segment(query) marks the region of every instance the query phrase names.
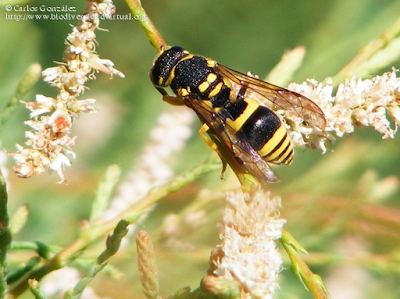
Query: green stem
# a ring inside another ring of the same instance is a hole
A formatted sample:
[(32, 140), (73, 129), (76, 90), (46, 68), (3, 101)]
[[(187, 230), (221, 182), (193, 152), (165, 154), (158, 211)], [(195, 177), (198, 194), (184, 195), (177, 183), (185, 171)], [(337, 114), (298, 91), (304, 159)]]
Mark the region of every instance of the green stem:
[(132, 13), (137, 17), (151, 44), (156, 48), (159, 53), (161, 53), (167, 45), (163, 38), (159, 32), (155, 27), (151, 20), (146, 13), (139, 0), (125, 0), (129, 7)]
[(8, 196), (6, 188), (6, 183), (2, 174), (0, 170), (0, 298), (4, 298), (7, 290), (7, 262), (6, 258), (7, 256), (7, 252), (10, 246), (12, 238), (9, 228), (8, 229), (9, 220), (7, 208)]
[(46, 295), (40, 287), (39, 282), (33, 279), (31, 280), (29, 280), (29, 287), (32, 293), (36, 299), (45, 299), (47, 298)]
[(108, 236), (106, 243), (106, 249), (99, 256), (94, 263), (93, 263), (87, 268), (85, 277), (84, 277), (76, 284), (74, 288), (70, 290), (65, 294), (64, 299), (76, 299), (80, 298), (83, 292), (87, 286), (100, 271), (106, 266), (107, 262), (118, 250), (120, 246), (122, 238), (127, 234), (129, 222), (122, 220), (118, 222), (118, 223), (112, 234)]
[(13, 241), (10, 249), (15, 251), (18, 250), (34, 251), (35, 252), (41, 257), (45, 259), (50, 259), (56, 253), (60, 251), (62, 249), (57, 246), (49, 245), (36, 241), (35, 242), (21, 241)]
[(308, 289), (312, 293), (314, 298), (321, 299), (326, 299), (330, 297), (325, 287), (321, 278), (310, 270), (308, 266), (303, 260), (299, 252), (300, 251), (306, 252), (293, 237), (289, 232), (283, 230), (282, 234), (282, 238), (279, 240), (285, 249), (292, 263), (291, 268), (294, 273)]
[(93, 224), (97, 218), (101, 217), (107, 208), (113, 192), (115, 187), (118, 182), (120, 178), (120, 174), (121, 170), (117, 165), (112, 165), (108, 167), (106, 172), (99, 184), (97, 191), (97, 195), (93, 204), (91, 213), (89, 219), (90, 224)]
[(343, 82), (344, 79), (356, 73), (359, 68), (366, 62), (375, 54), (382, 49), (391, 41), (400, 34), (400, 17), (389, 29), (382, 33), (379, 37), (360, 49), (356, 56), (341, 70), (332, 78), (334, 83)]
[(83, 231), (80, 237), (62, 250), (42, 266), (33, 271), (9, 291), (9, 298), (16, 298), (28, 288), (28, 279), (37, 279), (38, 281), (47, 274), (53, 271), (61, 268), (67, 263), (75, 259), (84, 249), (97, 240), (102, 238), (115, 228), (120, 219), (125, 219), (131, 223), (135, 223), (138, 218), (151, 207), (164, 197), (179, 190), (201, 176), (209, 172), (219, 169), (221, 166), (219, 162), (216, 163), (210, 162), (198, 166), (189, 171), (182, 174), (164, 185), (153, 189), (143, 198), (128, 208), (123, 212), (110, 221), (100, 223), (92, 226)]
[(7, 276), (7, 284), (11, 284), (22, 278), (26, 273), (28, 273), (41, 262), (41, 258), (37, 256), (35, 256), (28, 260), (24, 265), (17, 268)]

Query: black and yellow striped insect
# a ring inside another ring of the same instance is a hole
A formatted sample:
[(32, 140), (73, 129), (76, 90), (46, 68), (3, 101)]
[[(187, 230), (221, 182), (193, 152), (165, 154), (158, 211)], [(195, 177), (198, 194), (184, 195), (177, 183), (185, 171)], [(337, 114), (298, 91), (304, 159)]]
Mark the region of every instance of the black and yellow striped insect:
[[(162, 52), (156, 60), (150, 72), (150, 79), (156, 88), (163, 96), (164, 101), (174, 105), (185, 105), (193, 109), (203, 123), (200, 133), (203, 138), (219, 155), (223, 163), (223, 173), (226, 165), (219, 150), (221, 146), (225, 147), (225, 151), (230, 153), (243, 173), (248, 173), (262, 181), (275, 182), (279, 180), (268, 163), (279, 164), (291, 164), (294, 152), (286, 129), (279, 118), (270, 108), (275, 107), (295, 112), (307, 122), (316, 127), (324, 128), (326, 123), (323, 112), (314, 102), (298, 93), (279, 87), (233, 70), (211, 59), (192, 54), (180, 47), (174, 46)], [(206, 131), (218, 142), (218, 146), (209, 138), (205, 136)], [(165, 89), (170, 86), (175, 96), (169, 96)]]

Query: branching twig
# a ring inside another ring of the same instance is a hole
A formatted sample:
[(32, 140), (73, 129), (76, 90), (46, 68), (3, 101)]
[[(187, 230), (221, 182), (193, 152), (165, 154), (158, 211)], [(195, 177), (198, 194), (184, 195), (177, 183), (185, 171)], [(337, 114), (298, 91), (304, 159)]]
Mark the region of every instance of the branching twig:
[(329, 295), (322, 281), (321, 277), (315, 274), (311, 271), (307, 265), (300, 256), (299, 251), (306, 252), (296, 240), (292, 237), (290, 233), (283, 229), (282, 233), (282, 237), (280, 241), (290, 258), (292, 263), (291, 268), (293, 272), (303, 283), (306, 286), (316, 299), (328, 299)]
[(167, 195), (179, 190), (199, 177), (211, 171), (218, 170), (221, 166), (219, 162), (211, 162), (202, 164), (183, 174), (175, 178), (166, 184), (152, 190), (141, 200), (131, 206), (112, 220), (94, 225), (83, 231), (80, 237), (62, 250), (42, 266), (31, 272), (28, 277), (19, 282), (9, 293), (10, 298), (14, 298), (26, 290), (28, 286), (28, 278), (34, 278), (39, 280), (49, 273), (62, 267), (68, 262), (73, 260), (80, 255), (78, 254), (92, 243), (108, 234), (115, 226), (120, 219), (125, 219), (134, 224), (142, 214), (144, 212)]
[(106, 250), (102, 252), (96, 260), (88, 267), (87, 271), (86, 276), (79, 281), (74, 288), (66, 293), (64, 297), (66, 299), (76, 299), (80, 298), (84, 290), (88, 284), (106, 265), (109, 258), (115, 254), (118, 250), (120, 246), (122, 238), (127, 234), (129, 222), (122, 220), (118, 222), (118, 223), (112, 234), (108, 236), (106, 243)]

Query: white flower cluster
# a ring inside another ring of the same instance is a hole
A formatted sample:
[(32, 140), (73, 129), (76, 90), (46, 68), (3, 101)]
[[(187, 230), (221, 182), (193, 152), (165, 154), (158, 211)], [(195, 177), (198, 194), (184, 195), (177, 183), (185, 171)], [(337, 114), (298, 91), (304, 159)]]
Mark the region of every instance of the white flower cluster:
[(65, 63), (46, 69), (42, 73), (45, 81), (58, 89), (58, 95), (54, 98), (41, 95), (36, 95), (36, 102), (25, 103), (27, 108), (31, 110), (30, 117), (32, 118), (24, 123), (33, 129), (26, 132), (26, 144), (30, 149), (17, 144), (17, 152), (9, 154), (14, 158), (16, 164), (13, 171), (20, 177), (26, 178), (43, 173), (46, 169), (57, 172), (63, 182), (64, 180), (63, 167), (71, 165), (70, 158), (74, 158), (74, 154), (71, 150), (75, 143), (75, 137), (71, 137), (71, 127), (79, 112), (94, 112), (95, 99), (77, 100), (77, 97), (85, 91), (85, 83), (90, 79), (95, 79), (94, 72), (99, 71), (112, 75), (125, 76), (120, 72), (113, 68), (113, 64), (110, 60), (100, 59), (95, 50), (95, 31), (99, 25), (99, 14), (109, 18), (116, 10), (111, 0), (100, 1), (88, 1), (87, 13), (83, 17), (78, 26), (73, 28), (66, 40)]
[[(220, 238), (224, 241), (219, 246), (216, 253), (211, 256), (211, 272), (219, 279), (235, 281), (241, 293), (240, 298), (273, 298), (273, 293), (278, 287), (277, 279), (282, 267), (282, 261), (281, 256), (274, 241), (280, 238), (283, 226), (286, 221), (279, 218), (280, 197), (270, 198), (270, 193), (260, 188), (244, 194), (240, 191), (228, 194), (228, 205), (219, 224), (220, 232)], [(208, 288), (213, 288), (209, 284)]]
[(321, 108), (325, 115), (326, 121), (326, 127), (322, 130), (305, 125), (303, 121), (296, 113), (288, 111), (280, 111), (284, 118), (290, 121), (290, 133), (292, 141), (295, 145), (300, 145), (315, 146), (326, 152), (326, 143), (334, 140), (330, 133), (334, 132), (337, 137), (341, 137), (346, 134), (352, 133), (355, 126), (371, 126), (377, 131), (382, 134), (383, 139), (393, 138), (397, 128), (400, 124), (400, 79), (396, 74), (397, 70), (393, 69), (392, 72), (385, 73), (381, 76), (363, 80), (354, 77), (339, 85), (334, 96), (332, 81), (329, 77), (323, 82), (318, 82), (315, 80), (310, 80), (301, 84), (290, 84), (288, 89), (300, 93), (313, 101)]
[(115, 217), (129, 206), (139, 200), (152, 188), (165, 182), (172, 177), (173, 173), (170, 167), (174, 156), (182, 149), (192, 133), (190, 126), (194, 118), (194, 114), (190, 110), (179, 107), (173, 107), (170, 112), (160, 115), (157, 126), (152, 129), (150, 133), (150, 141), (145, 147), (134, 168), (128, 175), (126, 180), (120, 185), (117, 196), (113, 198), (107, 211), (104, 216), (105, 219), (111, 219)]

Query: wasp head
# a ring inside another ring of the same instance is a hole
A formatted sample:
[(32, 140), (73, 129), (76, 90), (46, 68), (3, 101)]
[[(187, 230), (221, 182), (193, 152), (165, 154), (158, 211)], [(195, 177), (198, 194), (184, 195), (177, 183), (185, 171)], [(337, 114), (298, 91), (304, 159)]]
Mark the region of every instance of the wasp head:
[(161, 53), (154, 63), (153, 67), (150, 71), (150, 78), (155, 87), (161, 92), (162, 87), (167, 87), (170, 82), (167, 82), (170, 75), (171, 71), (174, 67), (181, 59), (190, 54), (181, 47), (177, 46), (174, 46), (169, 49)]

